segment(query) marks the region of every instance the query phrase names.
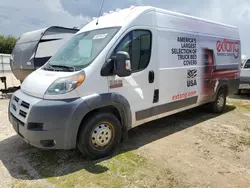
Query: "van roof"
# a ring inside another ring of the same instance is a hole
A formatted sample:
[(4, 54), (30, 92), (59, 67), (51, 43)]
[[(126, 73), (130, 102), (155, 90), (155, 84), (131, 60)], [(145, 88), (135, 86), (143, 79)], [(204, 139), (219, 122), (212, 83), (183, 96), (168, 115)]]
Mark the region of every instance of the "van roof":
[(169, 15), (176, 16), (184, 18), (188, 18), (192, 20), (200, 21), (214, 24), (233, 28), (238, 28), (235, 26), (231, 25), (213, 21), (212, 20), (204, 19), (202, 18), (176, 12), (168, 10), (150, 6), (132, 6), (129, 8), (121, 9), (117, 9), (113, 11), (109, 11), (109, 13), (103, 13), (103, 15), (98, 18), (94, 17), (92, 21), (85, 26), (85, 28), (81, 28), (84, 30), (87, 30), (88, 26), (87, 28), (86, 26), (91, 25), (97, 21), (98, 20), (99, 24), (102, 25), (105, 23), (108, 27), (109, 24), (107, 23), (112, 23), (112, 26), (121, 26), (125, 23), (123, 21), (128, 18), (131, 17), (135, 18), (142, 14), (142, 13), (150, 11), (154, 11), (160, 13), (164, 13)]
[(218, 22), (202, 18), (189, 15), (177, 12), (172, 11), (159, 8), (155, 8), (156, 12), (161, 12), (169, 14), (169, 15), (173, 15), (185, 18), (188, 18), (194, 20), (201, 21), (209, 23), (212, 23), (218, 25), (229, 27), (234, 28), (238, 28), (235, 26), (231, 25)]
[[(172, 19), (168, 22), (163, 23), (162, 20), (157, 18), (157, 23), (153, 23), (160, 27), (167, 27), (166, 24), (172, 24), (172, 28), (179, 27), (179, 28), (184, 24), (188, 27), (194, 30), (202, 30), (199, 28), (204, 27), (201, 32), (208, 32), (206, 26), (213, 30), (217, 28), (218, 31), (211, 31), (213, 33), (205, 33), (214, 35), (215, 32), (220, 33), (224, 35), (225, 29), (229, 29), (229, 36), (233, 36), (238, 38), (238, 31), (237, 27), (230, 25), (225, 24), (197, 17), (176, 12), (150, 6), (131, 6), (133, 7), (122, 9), (118, 9), (114, 11), (110, 11), (109, 13), (103, 13), (103, 15), (98, 18), (93, 18), (93, 20), (84, 26), (79, 32), (80, 32), (107, 27), (111, 27), (128, 25), (141, 15), (148, 12), (152, 11), (161, 15), (167, 15), (172, 17)], [(180, 22), (173, 18), (182, 18), (184, 20)], [(185, 20), (189, 20), (190, 22), (188, 26), (184, 23), (188, 22)], [(98, 26), (96, 23), (98, 20)], [(146, 21), (144, 24), (148, 24)]]
[[(102, 28), (107, 27), (123, 26), (125, 24), (133, 20), (133, 18), (135, 18), (137, 17), (144, 12), (145, 12), (150, 9), (148, 8), (150, 7), (140, 6), (135, 7), (131, 6), (133, 7), (122, 9), (117, 9), (114, 11), (109, 11), (109, 13), (105, 13), (105, 11), (102, 16), (98, 17), (99, 18), (94, 17), (92, 21), (85, 25), (79, 32), (82, 32), (90, 30)], [(98, 25), (96, 24), (97, 22), (98, 20)]]

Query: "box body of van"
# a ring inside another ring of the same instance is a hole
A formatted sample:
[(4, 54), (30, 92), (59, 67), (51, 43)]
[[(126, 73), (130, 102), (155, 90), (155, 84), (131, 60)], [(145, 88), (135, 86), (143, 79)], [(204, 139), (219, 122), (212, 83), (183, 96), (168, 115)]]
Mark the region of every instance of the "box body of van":
[(9, 110), (9, 119), (17, 133), (32, 145), (40, 148), (63, 149), (78, 148), (82, 153), (92, 157), (102, 157), (111, 152), (128, 130), (148, 122), (179, 112), (205, 104), (209, 103), (215, 112), (223, 112), (226, 101), (226, 96), (237, 91), (239, 83), (241, 56), (239, 31), (236, 27), (221, 24), (153, 7), (132, 7), (107, 14), (92, 21), (84, 27), (43, 66), (29, 75), (21, 85), (21, 89), (14, 93), (10, 101)]

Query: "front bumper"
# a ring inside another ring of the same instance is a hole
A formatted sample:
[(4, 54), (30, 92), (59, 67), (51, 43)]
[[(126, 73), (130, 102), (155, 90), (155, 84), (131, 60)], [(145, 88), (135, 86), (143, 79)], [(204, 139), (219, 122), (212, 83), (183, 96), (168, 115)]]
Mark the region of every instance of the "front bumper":
[(240, 81), (239, 89), (250, 89), (250, 77), (242, 77), (241, 76)]
[(75, 99), (59, 100), (45, 100), (33, 97), (26, 94), (19, 90), (14, 93), (10, 101), (9, 106), (9, 119), (15, 131), (28, 143), (34, 146), (39, 148), (60, 149), (70, 149), (75, 148), (76, 142), (77, 132), (83, 116), (79, 116), (79, 110), (77, 110), (78, 106), (85, 102), (80, 98)]

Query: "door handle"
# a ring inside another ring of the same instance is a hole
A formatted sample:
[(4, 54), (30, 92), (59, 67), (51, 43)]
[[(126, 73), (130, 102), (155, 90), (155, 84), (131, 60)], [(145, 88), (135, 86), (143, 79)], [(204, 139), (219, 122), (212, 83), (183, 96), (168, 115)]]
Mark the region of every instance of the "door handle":
[(148, 77), (149, 83), (153, 83), (154, 81), (154, 71), (150, 70), (152, 71), (149, 71), (149, 73)]

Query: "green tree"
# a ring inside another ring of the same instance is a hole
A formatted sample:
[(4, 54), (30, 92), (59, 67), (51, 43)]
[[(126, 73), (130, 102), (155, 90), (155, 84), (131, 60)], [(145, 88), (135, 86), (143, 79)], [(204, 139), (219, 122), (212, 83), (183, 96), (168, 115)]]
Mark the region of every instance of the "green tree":
[(11, 54), (14, 47), (17, 39), (13, 36), (8, 36), (0, 35), (0, 53), (2, 53)]

